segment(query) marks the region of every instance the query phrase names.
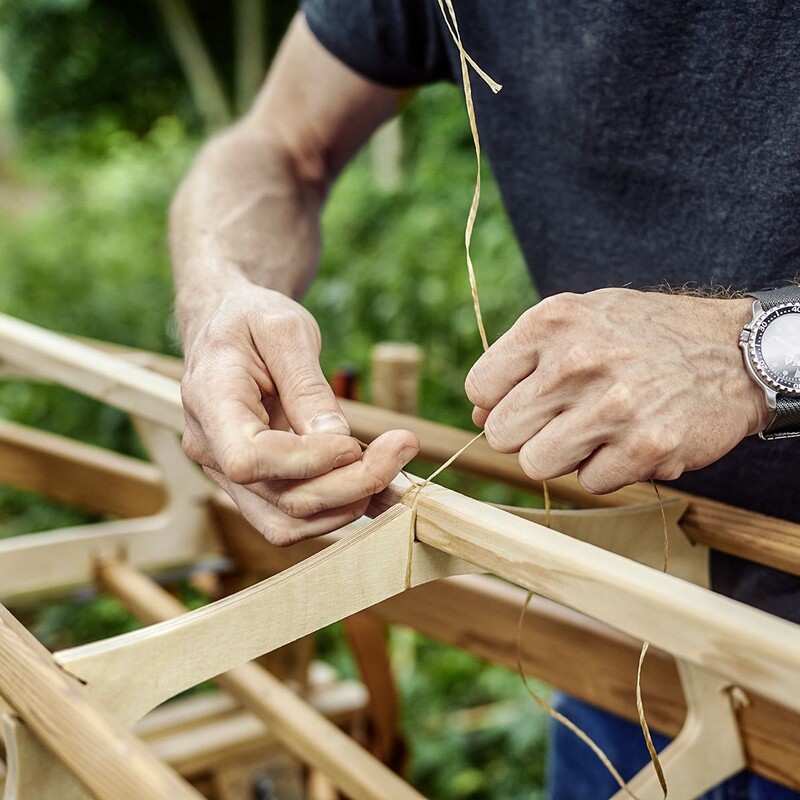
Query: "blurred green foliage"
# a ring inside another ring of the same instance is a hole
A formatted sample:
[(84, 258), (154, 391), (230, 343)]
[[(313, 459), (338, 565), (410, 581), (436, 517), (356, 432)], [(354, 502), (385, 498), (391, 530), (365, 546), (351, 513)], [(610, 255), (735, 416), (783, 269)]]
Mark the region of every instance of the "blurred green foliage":
[[(166, 240), (166, 208), (202, 139), (178, 68), (150, 5), (84, 0), (0, 0), (0, 52), (14, 91), (19, 146), (0, 163), (0, 310), (57, 330), (177, 354)], [(403, 115), (403, 184), (394, 192), (378, 187), (369, 153), (358, 156), (336, 186), (324, 214), (325, 251), (318, 278), (306, 301), (324, 331), (323, 365), (328, 372), (344, 364), (356, 365), (366, 376), (371, 345), (384, 339), (415, 341), (425, 350), (421, 415), (469, 427), (470, 406), (463, 394), (463, 377), (481, 350), (472, 309), (463, 250), (463, 230), (475, 173), (474, 155), (461, 96), (450, 86), (424, 90), (410, 104)], [(543, 784), (544, 723), (515, 674), (398, 629), (393, 634), (393, 649), (404, 701), (405, 725), (413, 748), (412, 777), (423, 792), (437, 800), (538, 798)], [(0, 381), (0, 416), (136, 455), (143, 455), (125, 416), (67, 390), (18, 381)], [(487, 179), (473, 249), (489, 339), (497, 338), (535, 298), (493, 182)], [(86, 593), (70, 603), (27, 609), (25, 621), (53, 648), (130, 630), (136, 624), (113, 599)], [(0, 536), (90, 521), (87, 515), (6, 487), (0, 490)], [(192, 3), (229, 80), (224, 43), (209, 33), (228, 4)], [(345, 671), (353, 670), (338, 626), (321, 633), (319, 650)], [(458, 486), (473, 495), (508, 501), (508, 492), (463, 478)]]

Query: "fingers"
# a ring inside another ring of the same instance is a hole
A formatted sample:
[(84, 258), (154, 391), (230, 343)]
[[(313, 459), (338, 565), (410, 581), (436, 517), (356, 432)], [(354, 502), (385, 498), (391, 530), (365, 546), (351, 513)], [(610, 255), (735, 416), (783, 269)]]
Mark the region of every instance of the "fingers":
[(279, 546), (285, 546), (335, 530), (357, 519), (363, 515), (369, 503), (369, 497), (347, 506), (322, 512), (306, 519), (294, 519), (284, 514), (278, 509), (253, 493), (249, 488), (232, 483), (222, 473), (204, 467), (207, 474), (228, 493), (237, 505), (245, 519), (255, 528), (272, 544)]
[(330, 386), (325, 378), (319, 363), (319, 335), (313, 320), (298, 316), (286, 322), (279, 340), (273, 331), (260, 349), (268, 351), (262, 353), (287, 418), (293, 430), (298, 434), (329, 433), (349, 435), (350, 429)]
[(533, 337), (533, 326), (524, 321), (531, 319), (529, 311), (520, 318), (515, 325), (494, 343), (478, 360), (468, 374), (465, 383), (465, 390), (468, 398), (476, 406), (486, 409), (491, 409), (519, 382), (535, 369), (538, 357)]
[(419, 451), (418, 439), (408, 431), (391, 431), (382, 435), (370, 445), (361, 461), (309, 480), (262, 482), (245, 487), (233, 482), (219, 470), (206, 467), (206, 471), (234, 500), (245, 518), (273, 544), (284, 545), (333, 530), (361, 516), (365, 511), (373, 494), (383, 490), (398, 473)]
[(583, 462), (603, 443), (603, 438), (585, 424), (586, 417), (576, 409), (559, 415), (550, 421), (529, 441), (523, 445), (519, 453), (519, 463), (525, 473), (535, 480), (547, 480), (573, 472)]
[[(359, 460), (361, 452), (359, 444), (349, 436), (333, 433), (321, 433), (312, 437), (271, 429), (269, 416), (263, 403), (262, 384), (269, 382), (264, 376), (258, 376), (258, 367), (249, 354), (232, 349), (220, 352), (214, 360), (208, 359), (184, 379), (182, 392), (187, 421), (183, 442), (185, 454), (199, 463), (222, 472), (235, 483), (245, 484), (263, 480), (307, 478)], [(334, 424), (340, 431), (348, 429), (339, 421)]]
[(584, 489), (593, 494), (604, 494), (634, 483), (651, 479), (662, 480), (674, 480), (684, 472), (685, 459), (678, 445), (679, 434), (673, 429), (660, 428), (655, 425), (630, 430), (626, 435), (601, 447), (579, 467), (578, 478)]
[(368, 447), (360, 461), (306, 481), (284, 481), (263, 486), (263, 495), (272, 502), (284, 513), (295, 518), (304, 518), (321, 512), (367, 499), (386, 488), (404, 466), (417, 454), (419, 447), (417, 437), (407, 431), (395, 430), (381, 435)]
[(357, 441), (349, 437), (335, 434), (299, 435), (284, 431), (275, 431), (265, 427), (239, 402), (231, 397), (218, 405), (218, 414), (201, 427), (195, 419), (187, 423), (183, 443), (187, 456), (205, 466), (221, 471), (234, 483), (247, 484), (265, 480), (302, 479), (322, 474), (361, 459), (361, 449)]
[(505, 453), (517, 453), (525, 443), (534, 436), (564, 409), (565, 398), (562, 393), (552, 391), (547, 381), (543, 380), (543, 368), (519, 382), (487, 415), (484, 424), (487, 441), (493, 449)]

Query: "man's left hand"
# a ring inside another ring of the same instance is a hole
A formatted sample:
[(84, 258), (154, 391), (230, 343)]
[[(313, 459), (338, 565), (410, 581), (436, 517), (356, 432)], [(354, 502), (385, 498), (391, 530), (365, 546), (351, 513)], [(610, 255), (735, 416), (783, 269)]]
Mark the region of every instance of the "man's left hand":
[(561, 294), (547, 298), (529, 310), (475, 363), (466, 380), (466, 393), (475, 406), (473, 420), (484, 427), (488, 443), (498, 452), (518, 452), (522, 469), (535, 480), (550, 479), (578, 470), (578, 478), (586, 490), (599, 495), (648, 478), (672, 480), (688, 470), (699, 469), (721, 458), (746, 436), (764, 429), (771, 418), (764, 394), (747, 372), (738, 343), (738, 334), (751, 317), (752, 299), (718, 299), (624, 289), (604, 289), (582, 294)]

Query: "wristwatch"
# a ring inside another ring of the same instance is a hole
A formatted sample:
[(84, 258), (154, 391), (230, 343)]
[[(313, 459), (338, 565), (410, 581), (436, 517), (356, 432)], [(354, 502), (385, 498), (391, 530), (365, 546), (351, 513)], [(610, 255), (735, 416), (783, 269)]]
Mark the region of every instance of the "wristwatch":
[(773, 419), (759, 436), (767, 440), (800, 436), (800, 286), (791, 285), (776, 289), (749, 292), (754, 299), (752, 319), (741, 332), (739, 342), (744, 354), (744, 361), (752, 377), (764, 389), (768, 406), (775, 411)]

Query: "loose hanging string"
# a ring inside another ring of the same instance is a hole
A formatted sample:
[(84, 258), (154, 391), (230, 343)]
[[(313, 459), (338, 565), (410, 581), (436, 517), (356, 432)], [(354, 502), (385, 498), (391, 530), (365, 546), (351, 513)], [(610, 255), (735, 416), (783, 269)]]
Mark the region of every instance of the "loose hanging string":
[[(482, 315), (476, 277), (471, 254), (471, 240), (480, 202), (481, 186), (481, 147), (472, 95), (468, 64), (469, 64), (496, 94), (503, 87), (486, 74), (469, 55), (463, 45), (452, 0), (438, 0), (438, 4), (449, 32), (459, 52), (466, 106), (476, 157), (477, 167), (475, 187), (465, 230), (465, 246), (467, 267), (474, 311), (484, 353), (489, 347)], [(521, 642), (524, 620), (533, 592), (529, 591), (520, 614), (517, 633), (517, 668), (523, 684), (531, 697), (548, 715), (571, 731), (593, 751), (625, 793), (634, 800), (640, 800), (629, 788), (604, 751), (587, 733), (555, 709), (532, 689), (523, 668)], [(403, 499), (413, 492), (406, 564), (405, 589), (411, 588), (413, 556), (418, 504), (421, 492), (431, 481), (448, 467), (483, 435), (483, 430), (419, 484), (405, 473), (411, 484)], [(649, 753), (666, 798), (667, 788), (662, 768), (652, 741), (641, 698), (641, 670), (649, 644), (645, 641), (640, 656), (637, 674), (637, 708), (641, 725)], [(668, 555), (668, 532), (664, 508), (657, 487), (653, 484), (660, 505), (664, 527), (664, 569), (666, 572)], [(545, 510), (545, 525), (549, 528), (551, 519), (551, 503), (547, 483), (542, 481)]]
[[(641, 685), (643, 664), (650, 645), (646, 640), (642, 645), (637, 668), (636, 687), (636, 704), (639, 721), (649, 755), (663, 792), (663, 796), (666, 800), (668, 793), (668, 787), (665, 775), (656, 750), (646, 718), (642, 697), (642, 690)], [(660, 506), (663, 529), (663, 559), (662, 570), (665, 574), (668, 570), (669, 552), (669, 538), (666, 514), (660, 492), (656, 483), (651, 481), (652, 486), (654, 490)]]
[[(438, 0), (439, 7), (452, 37), (459, 51), (463, 86), (468, 117), (476, 156), (477, 168), (474, 192), (465, 230), (465, 241), (466, 259), (473, 305), (484, 352), (489, 348), (482, 316), (477, 284), (470, 248), (474, 225), (480, 203), (481, 187), (481, 148), (472, 95), (468, 64), (475, 65), (473, 60), (468, 56), (462, 43), (456, 15), (452, 0)], [(503, 87), (491, 78), (482, 69), (476, 68), (477, 73), (496, 94)], [(447, 13), (445, 13), (445, 2), (447, 7)]]

